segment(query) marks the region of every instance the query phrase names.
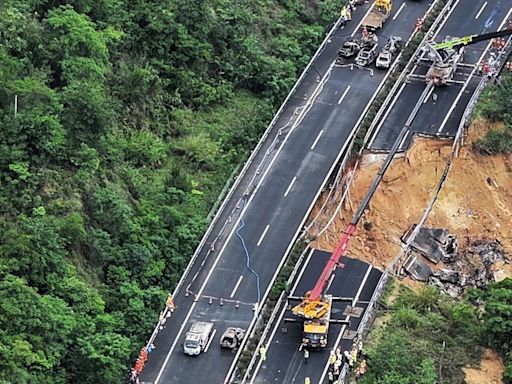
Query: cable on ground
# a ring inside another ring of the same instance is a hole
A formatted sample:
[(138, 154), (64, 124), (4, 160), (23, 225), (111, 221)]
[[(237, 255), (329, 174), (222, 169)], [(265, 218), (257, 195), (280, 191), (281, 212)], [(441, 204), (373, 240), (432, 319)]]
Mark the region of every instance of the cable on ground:
[(261, 298), (260, 281), (260, 276), (251, 268), (250, 264), (251, 260), (250, 259), (250, 255), (245, 243), (245, 241), (243, 237), (240, 232), (243, 228), (245, 225), (243, 219), (240, 219), (240, 225), (237, 230), (236, 234), (240, 240), (246, 257), (246, 268), (254, 275), (256, 279), (257, 293), (257, 302), (259, 303)]

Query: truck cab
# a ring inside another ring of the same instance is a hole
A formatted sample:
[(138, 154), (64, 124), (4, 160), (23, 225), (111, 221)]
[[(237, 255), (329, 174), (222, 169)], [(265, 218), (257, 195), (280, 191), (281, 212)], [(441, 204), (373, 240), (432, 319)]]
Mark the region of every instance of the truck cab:
[(184, 352), (189, 355), (194, 356), (196, 356), (200, 354), (203, 347), (202, 345), (202, 341), (200, 335), (196, 334), (189, 334), (186, 338), (184, 344)]
[(190, 330), (186, 333), (185, 340), (183, 346), (185, 354), (192, 356), (196, 356), (203, 352), (207, 346), (214, 324), (209, 322), (194, 322), (191, 326)]
[(327, 345), (327, 338), (329, 325), (329, 321), (308, 320), (304, 324), (304, 328), (302, 344), (308, 348), (325, 348)]

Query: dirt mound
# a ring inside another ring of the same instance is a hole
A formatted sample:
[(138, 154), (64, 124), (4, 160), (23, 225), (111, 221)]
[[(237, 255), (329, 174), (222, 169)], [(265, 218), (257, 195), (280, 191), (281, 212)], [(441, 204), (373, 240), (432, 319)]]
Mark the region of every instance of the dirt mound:
[[(512, 165), (512, 156), (483, 156), (473, 151), (471, 143), (490, 128), (490, 124), (478, 121), (470, 129), (467, 144), (461, 148), (458, 157), (454, 159), (449, 175), (425, 226), (446, 229), (457, 236), (461, 249), (476, 239), (489, 240), (499, 239), (502, 246), (508, 253), (512, 254)], [(418, 222), (443, 171), (451, 149), (452, 141), (417, 138), (404, 156), (394, 160), (385, 175), (367, 210), (349, 247), (349, 254), (372, 263), (377, 266), (386, 266), (400, 251), (400, 238), (410, 225)], [(326, 231), (312, 243), (315, 247), (329, 251), (333, 249), (374, 178), (382, 161), (382, 156), (371, 155), (364, 158), (355, 176), (350, 191), (350, 198), (345, 201), (343, 209)], [(333, 214), (337, 204), (331, 204), (332, 209), (321, 217), (326, 224)], [(503, 270), (503, 278), (511, 273)]]
[(465, 375), (465, 382), (468, 384), (502, 384), (503, 380), (504, 366), (501, 358), (493, 350), (486, 349), (480, 364), (480, 368), (477, 369), (473, 368), (463, 368)]

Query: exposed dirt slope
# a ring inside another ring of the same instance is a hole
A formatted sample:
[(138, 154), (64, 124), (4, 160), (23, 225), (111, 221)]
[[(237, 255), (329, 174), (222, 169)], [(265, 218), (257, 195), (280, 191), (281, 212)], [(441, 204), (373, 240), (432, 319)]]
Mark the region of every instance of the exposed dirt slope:
[[(473, 151), (471, 143), (489, 129), (489, 125), (482, 121), (472, 124), (466, 146), (461, 149), (459, 156), (454, 161), (447, 180), (425, 226), (447, 228), (458, 237), (459, 243), (463, 248), (468, 239), (498, 239), (509, 253), (512, 253), (512, 156), (483, 156)], [(431, 139), (417, 138), (405, 156), (395, 159), (388, 170), (371, 203), (349, 247), (349, 252), (352, 256), (367, 260), (378, 266), (384, 266), (396, 256), (399, 250), (400, 237), (411, 224), (418, 222), (431, 197), (432, 192), (443, 172), (453, 142)], [(324, 234), (314, 242), (314, 246), (329, 251), (334, 248), (342, 232), (374, 178), (382, 160), (370, 155), (365, 158), (356, 173), (353, 186), (350, 193), (352, 205), (346, 203), (342, 212)], [(324, 222), (328, 221), (332, 212), (323, 218)]]
[(504, 365), (502, 359), (493, 350), (486, 349), (480, 363), (480, 368), (476, 369), (472, 368), (463, 368), (465, 375), (465, 380), (467, 384), (502, 384), (503, 382)]

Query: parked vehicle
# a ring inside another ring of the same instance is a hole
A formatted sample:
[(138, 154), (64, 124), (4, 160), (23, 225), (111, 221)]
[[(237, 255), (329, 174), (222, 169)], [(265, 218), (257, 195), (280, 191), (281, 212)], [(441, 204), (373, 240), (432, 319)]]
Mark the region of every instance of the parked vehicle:
[(388, 69), (391, 65), (394, 54), (395, 56), (402, 48), (402, 39), (397, 36), (391, 36), (388, 41), (379, 54), (376, 61), (376, 67), (379, 68)]
[(375, 59), (376, 55), (375, 50), (376, 52), (377, 45), (374, 46), (370, 48), (364, 48), (359, 51), (358, 55), (355, 60), (355, 63), (360, 66), (366, 66), (372, 63)]
[(228, 327), (224, 333), (221, 337), (220, 344), (222, 348), (235, 349), (239, 347), (243, 339), (245, 334), (245, 330), (241, 328), (232, 327)]
[(392, 7), (392, 0), (375, 0), (374, 4), (369, 14), (364, 18), (362, 22), (362, 26), (370, 31), (374, 31), (382, 27), (384, 23), (388, 18), (391, 13)]
[(214, 324), (210, 322), (194, 322), (189, 330), (186, 334), (184, 344), (184, 353), (192, 356), (196, 356), (203, 352), (208, 344), (208, 343)]

